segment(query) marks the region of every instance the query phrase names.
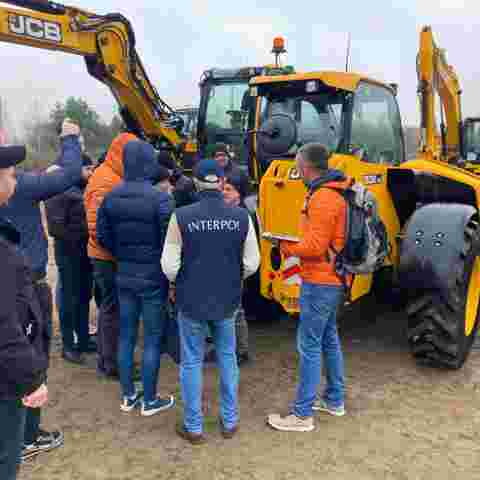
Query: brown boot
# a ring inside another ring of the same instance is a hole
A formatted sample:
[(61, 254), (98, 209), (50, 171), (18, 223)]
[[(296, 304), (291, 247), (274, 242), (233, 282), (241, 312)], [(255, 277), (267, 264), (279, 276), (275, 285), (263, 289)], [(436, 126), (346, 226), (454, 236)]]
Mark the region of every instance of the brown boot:
[(204, 435), (190, 432), (188, 432), (185, 428), (183, 424), (178, 424), (176, 428), (176, 433), (182, 438), (190, 442), (190, 443), (195, 445), (202, 444), (206, 443), (206, 439)]
[(226, 439), (230, 439), (234, 437), (237, 432), (238, 432), (239, 428), (238, 424), (233, 427), (232, 429), (228, 429), (224, 426), (223, 422), (220, 418), (219, 421), (220, 429), (222, 436)]

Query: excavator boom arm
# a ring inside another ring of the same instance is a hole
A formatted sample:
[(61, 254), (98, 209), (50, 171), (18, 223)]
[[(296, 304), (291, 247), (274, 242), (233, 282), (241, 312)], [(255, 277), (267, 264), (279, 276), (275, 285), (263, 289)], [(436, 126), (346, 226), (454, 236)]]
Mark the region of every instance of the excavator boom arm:
[(42, 0), (11, 0), (2, 2), (13, 6), (0, 5), (0, 41), (43, 49), (60, 51), (83, 56), (90, 74), (110, 88), (119, 105), (122, 116), (127, 125), (134, 133), (155, 144), (166, 141), (172, 149), (180, 151), (184, 142), (177, 130), (182, 121), (175, 113), (160, 97), (148, 77), (135, 47), (135, 37), (130, 22), (121, 14), (98, 15), (72, 7)]
[[(420, 147), (421, 153), (426, 153), (434, 159), (440, 159), (450, 162), (456, 162), (461, 152), (461, 103), (460, 99), (461, 91), (458, 78), (453, 68), (447, 63), (444, 51), (437, 47), (434, 41), (431, 27), (423, 27), (420, 37), (420, 47), (417, 62), (417, 69), (419, 84), (419, 91), (421, 103), (421, 135), (422, 141)], [(441, 138), (439, 142), (436, 122), (435, 93), (439, 95), (441, 103), (440, 115), (442, 119), (441, 132)]]

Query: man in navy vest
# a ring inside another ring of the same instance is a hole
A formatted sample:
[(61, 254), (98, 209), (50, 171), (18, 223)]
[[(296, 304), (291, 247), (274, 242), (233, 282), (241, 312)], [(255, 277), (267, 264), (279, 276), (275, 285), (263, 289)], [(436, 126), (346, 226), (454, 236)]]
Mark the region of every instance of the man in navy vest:
[(192, 443), (204, 443), (203, 431), (202, 398), (202, 370), (208, 322), (212, 328), (220, 375), (220, 424), (224, 438), (231, 438), (238, 431), (238, 393), (239, 373), (236, 355), (235, 324), (235, 314), (240, 305), (243, 279), (255, 273), (260, 263), (260, 256), (254, 227), (246, 209), (226, 205), (221, 191), (224, 173), (215, 160), (205, 159), (197, 164), (194, 174), (194, 180), (199, 199), (197, 203), (177, 209), (170, 220), (161, 261), (164, 272), (171, 282), (176, 281), (176, 299), (181, 346), (180, 384), (185, 407), (183, 424), (176, 429), (179, 435)]

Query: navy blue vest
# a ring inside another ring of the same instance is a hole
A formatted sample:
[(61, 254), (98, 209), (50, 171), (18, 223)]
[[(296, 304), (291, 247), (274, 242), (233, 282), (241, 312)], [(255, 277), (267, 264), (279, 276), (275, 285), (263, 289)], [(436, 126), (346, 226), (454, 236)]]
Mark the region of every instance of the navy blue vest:
[(182, 238), (182, 265), (176, 280), (176, 300), (180, 311), (196, 321), (219, 320), (231, 317), (240, 304), (241, 297), (244, 243), (249, 230), (249, 216), (245, 209), (225, 205), (221, 192), (213, 191), (204, 191), (199, 194), (199, 202), (180, 208), (175, 211)]

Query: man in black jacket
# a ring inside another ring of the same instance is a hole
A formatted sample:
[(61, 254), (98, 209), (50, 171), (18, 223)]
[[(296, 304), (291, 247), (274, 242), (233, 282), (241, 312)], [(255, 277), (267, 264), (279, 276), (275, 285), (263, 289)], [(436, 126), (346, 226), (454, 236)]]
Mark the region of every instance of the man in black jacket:
[[(14, 480), (16, 477), (23, 439), (26, 414), (24, 407), (38, 408), (48, 401), (48, 393), (45, 381), (48, 361), (42, 349), (42, 316), (39, 304), (28, 302), (33, 297), (28, 290), (32, 284), (29, 278), (30, 272), (26, 260), (19, 252), (17, 246), (20, 240), (19, 234), (8, 220), (0, 217), (0, 263), (2, 267), (2, 301), (0, 307), (0, 425), (0, 479), (5, 480)], [(4, 205), (14, 193), (16, 184), (14, 166), (25, 158), (25, 149), (21, 147), (0, 147), (0, 205)]]
[[(61, 287), (58, 292), (61, 296), (58, 303), (62, 306), (59, 310), (59, 316), (63, 342), (63, 358), (71, 363), (83, 364), (82, 353), (96, 352), (96, 344), (90, 339), (89, 330), (89, 307), (92, 294), (93, 282), (91, 263), (87, 253), (88, 230), (83, 199), (83, 194), (86, 184), (86, 180), (82, 178), (80, 182), (65, 192), (50, 199), (45, 202), (47, 222), (49, 233), (55, 240), (54, 251)], [(91, 167), (92, 161), (84, 155), (83, 160), (83, 167)], [(48, 171), (62, 167), (54, 164)], [(74, 344), (74, 331), (77, 335), (78, 343)]]

